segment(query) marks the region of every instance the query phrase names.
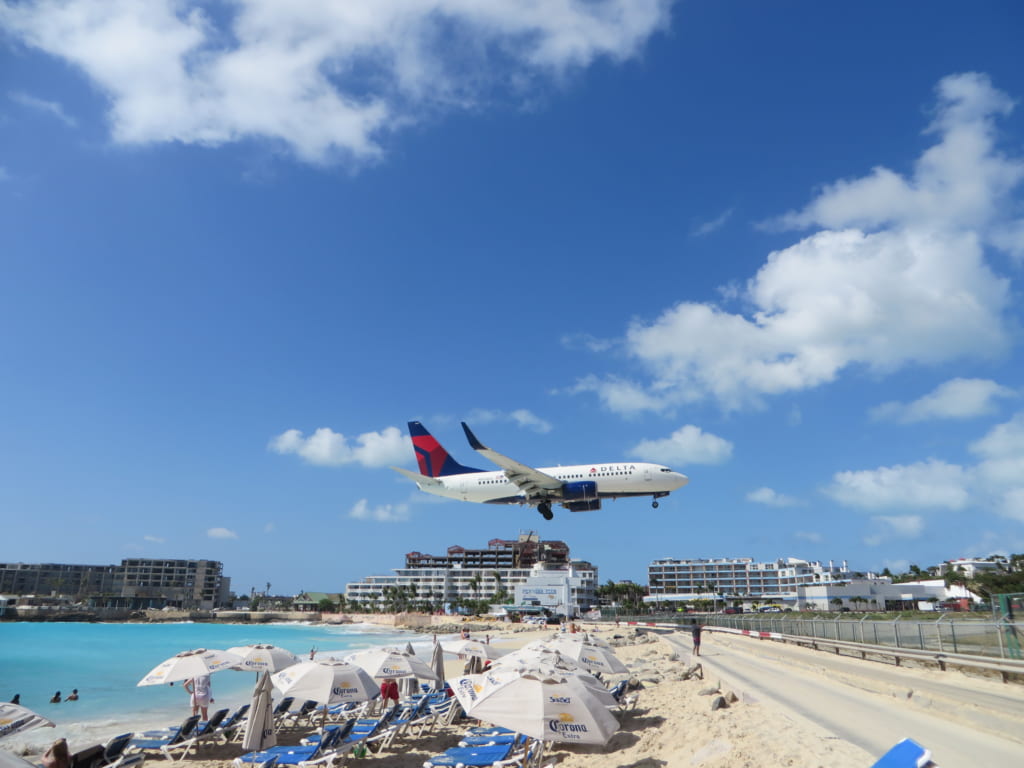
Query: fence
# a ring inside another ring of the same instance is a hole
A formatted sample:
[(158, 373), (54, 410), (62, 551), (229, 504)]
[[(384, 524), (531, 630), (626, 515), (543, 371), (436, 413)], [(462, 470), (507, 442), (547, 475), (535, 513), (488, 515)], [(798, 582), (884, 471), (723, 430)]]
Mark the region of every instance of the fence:
[(688, 624), (695, 620), (706, 626), (717, 626), (756, 632), (768, 632), (819, 639), (942, 653), (964, 654), (1004, 659), (1021, 659), (1020, 639), (1024, 634), (1024, 624), (1007, 621), (975, 620), (950, 620), (944, 615), (935, 620), (876, 619), (800, 617), (787, 614), (748, 614), (730, 615), (708, 614), (690, 615), (669, 614), (665, 615), (620, 616), (612, 617), (624, 621)]

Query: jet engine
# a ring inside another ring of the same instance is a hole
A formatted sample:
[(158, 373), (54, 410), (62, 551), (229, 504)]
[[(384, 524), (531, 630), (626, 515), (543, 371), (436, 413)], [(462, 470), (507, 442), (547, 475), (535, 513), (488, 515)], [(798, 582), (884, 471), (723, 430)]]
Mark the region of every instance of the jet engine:
[(574, 482), (565, 483), (562, 488), (563, 498), (569, 500), (589, 500), (598, 498), (597, 483), (594, 481), (578, 481)]

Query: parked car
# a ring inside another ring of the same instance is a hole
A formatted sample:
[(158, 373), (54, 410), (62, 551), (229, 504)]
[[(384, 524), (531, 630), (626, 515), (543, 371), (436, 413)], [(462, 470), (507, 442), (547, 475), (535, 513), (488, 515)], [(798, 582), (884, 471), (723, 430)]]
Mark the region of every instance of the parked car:
[(727, 607), (722, 610), (722, 614), (738, 614), (743, 613), (743, 607)]
[(783, 610), (780, 606), (764, 606), (759, 609), (759, 612), (765, 613), (769, 613), (782, 612)]

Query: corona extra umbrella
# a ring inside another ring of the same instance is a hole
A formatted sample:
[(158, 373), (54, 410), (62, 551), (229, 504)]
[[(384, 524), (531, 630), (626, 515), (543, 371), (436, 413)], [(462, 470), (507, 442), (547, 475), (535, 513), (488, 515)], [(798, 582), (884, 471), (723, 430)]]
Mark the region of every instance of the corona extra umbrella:
[(39, 727), (54, 727), (54, 723), (48, 719), (21, 705), (10, 703), (0, 703), (0, 738), (2, 738)]
[(345, 661), (358, 666), (365, 670), (370, 676), (376, 679), (396, 679), (406, 677), (437, 680), (438, 676), (428, 664), (413, 654), (405, 653), (394, 648), (383, 648), (381, 649), (371, 649), (351, 654), (345, 657)]
[(546, 644), (561, 654), (573, 660), (576, 664), (592, 673), (598, 672), (605, 673), (628, 673), (628, 668), (609, 649), (569, 638), (556, 638)]
[(493, 661), (507, 654), (508, 652), (476, 640), (453, 640), (451, 641), (443, 641), (441, 645), (445, 652), (449, 654), (461, 656), (475, 656), (484, 660), (489, 660)]
[(376, 697), (380, 691), (379, 686), (365, 670), (353, 664), (327, 659), (321, 660), (300, 662), (272, 675), (271, 679), (275, 688), (285, 695), (314, 700), (323, 705), (330, 705), (365, 701)]
[(242, 661), (241, 657), (227, 651), (215, 649), (198, 649), (182, 652), (166, 660), (150, 671), (137, 685), (140, 686), (157, 685), (188, 679), (235, 667)]
[(229, 648), (228, 652), (233, 653), (241, 657), (242, 661), (234, 668), (239, 670), (261, 672), (268, 671), (272, 673), (279, 671), (298, 662), (300, 657), (290, 651), (273, 645), (256, 644)]
[(466, 677), (453, 680), (453, 689), (466, 711), (467, 716), (505, 727), (540, 741), (554, 741), (581, 744), (606, 744), (618, 727), (618, 721), (610, 712), (604, 699), (577, 675), (548, 674), (546, 669), (493, 670), (465, 683)]

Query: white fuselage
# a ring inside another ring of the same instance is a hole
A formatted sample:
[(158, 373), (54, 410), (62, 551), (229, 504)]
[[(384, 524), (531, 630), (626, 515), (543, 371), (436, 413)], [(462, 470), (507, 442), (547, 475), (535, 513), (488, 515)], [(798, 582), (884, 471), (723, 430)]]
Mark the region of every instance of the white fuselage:
[[(541, 468), (539, 471), (567, 483), (591, 481), (596, 483), (598, 497), (605, 498), (666, 494), (688, 483), (686, 476), (662, 465), (640, 462), (623, 462), (621, 463), (595, 464)], [(418, 484), (422, 490), (437, 495), (464, 501), (487, 503), (527, 503), (526, 494), (507, 478), (503, 470), (450, 475), (437, 478), (438, 484)]]

